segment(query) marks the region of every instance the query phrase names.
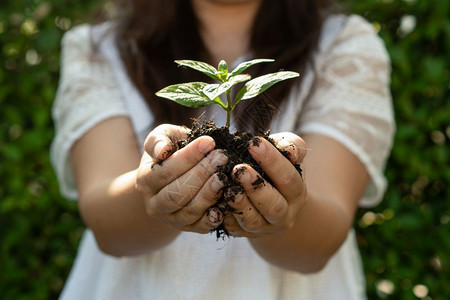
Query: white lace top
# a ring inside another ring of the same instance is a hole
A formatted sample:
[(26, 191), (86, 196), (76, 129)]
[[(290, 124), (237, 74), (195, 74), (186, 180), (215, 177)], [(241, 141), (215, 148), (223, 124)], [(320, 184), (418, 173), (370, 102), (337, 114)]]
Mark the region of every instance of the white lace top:
[[(61, 296), (62, 299), (202, 299), (211, 297), (224, 299), (364, 299), (364, 281), (354, 233), (350, 232), (345, 242), (321, 272), (311, 275), (304, 275), (272, 266), (259, 257), (246, 239), (240, 238), (218, 241), (211, 235), (183, 233), (167, 247), (143, 256), (128, 258), (114, 258), (101, 253), (96, 244), (92, 232), (86, 229), (75, 264)], [(376, 205), (381, 199), (386, 187), (383, 169), (390, 150), (395, 126), (389, 89), (390, 79), (390, 62), (382, 42), (370, 24), (358, 16), (334, 16), (326, 22), (312, 68), (305, 73), (300, 87), (294, 88), (288, 100), (279, 110), (272, 125), (272, 132), (289, 131), (301, 134), (314, 133), (331, 137), (346, 146), (366, 167), (371, 180), (359, 205), (366, 207)], [(104, 24), (94, 27), (88, 25), (78, 26), (65, 34), (62, 44), (62, 64), (60, 84), (53, 109), (56, 133), (51, 149), (51, 158), (59, 180), (62, 194), (68, 198), (77, 199), (77, 192), (69, 160), (70, 149), (74, 142), (95, 125), (110, 117), (121, 115), (130, 117), (140, 145), (153, 125), (153, 118), (142, 97), (129, 80), (111, 35), (102, 40), (98, 53), (93, 50), (91, 41), (98, 39), (109, 25)], [(218, 114), (217, 120), (224, 116)]]

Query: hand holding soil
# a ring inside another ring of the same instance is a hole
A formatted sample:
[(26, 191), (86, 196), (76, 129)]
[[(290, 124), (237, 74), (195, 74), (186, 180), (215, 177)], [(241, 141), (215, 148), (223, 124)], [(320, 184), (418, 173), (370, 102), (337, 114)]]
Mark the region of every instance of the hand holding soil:
[[(222, 223), (224, 215), (235, 216), (226, 218), (234, 236), (245, 236), (286, 230), (293, 226), (295, 217), (302, 206), (299, 204), (304, 197), (304, 187), (299, 164), (304, 155), (294, 150), (305, 147), (296, 147), (294, 142), (304, 144), (300, 138), (292, 134), (277, 137), (282, 149), (277, 149), (267, 141), (248, 132), (229, 133), (231, 113), (241, 101), (254, 98), (279, 82), (298, 77), (298, 73), (290, 71), (281, 71), (264, 75), (251, 79), (250, 75), (242, 73), (252, 65), (274, 61), (270, 59), (253, 59), (239, 64), (234, 70), (230, 71), (226, 62), (221, 60), (217, 68), (204, 62), (189, 60), (181, 60), (175, 61), (179, 66), (188, 67), (203, 73), (218, 83), (211, 84), (204, 82), (191, 82), (170, 85), (158, 91), (156, 95), (188, 107), (200, 107), (216, 104), (223, 108), (227, 114), (225, 126), (220, 128), (210, 121), (200, 126), (195, 122), (192, 131), (186, 134), (186, 139), (177, 139), (180, 135), (176, 129), (174, 136), (168, 134), (169, 130), (162, 127), (147, 139), (146, 151), (153, 159), (148, 177), (156, 182), (169, 185), (151, 189), (147, 210), (150, 215), (164, 221), (168, 221), (177, 228), (201, 232), (206, 228), (216, 229), (217, 238), (230, 235), (229, 228)], [(214, 145), (203, 148), (192, 144), (201, 145), (205, 135), (210, 136), (214, 141)], [(167, 157), (168, 164), (176, 168), (175, 172), (158, 168)], [(217, 148), (202, 161), (198, 153), (206, 154), (214, 148)], [(245, 83), (232, 97), (233, 86)], [(204, 217), (200, 221), (198, 213), (203, 209), (207, 209)], [(276, 141), (269, 138), (268, 133), (262, 133), (274, 146)], [(200, 151), (190, 158), (191, 149)], [(141, 190), (146, 190), (144, 178)], [(221, 99), (221, 95), (226, 95), (226, 102)], [(205, 208), (206, 203), (212, 204), (209, 209)], [(177, 215), (171, 218), (168, 214), (173, 213)], [(166, 180), (159, 181), (162, 175)], [(179, 130), (186, 133), (185, 128)], [(185, 166), (178, 165), (187, 162)], [(191, 178), (197, 174), (197, 178)]]
[[(259, 142), (250, 144), (249, 152), (262, 168), (272, 183), (265, 180), (257, 171), (247, 164), (238, 164), (233, 169), (233, 178), (243, 187), (244, 191), (234, 196), (233, 200), (226, 203), (233, 208), (233, 212), (225, 217), (224, 224), (230, 235), (235, 236), (255, 237), (266, 234), (288, 230), (293, 226), (296, 216), (304, 205), (306, 197), (306, 187), (302, 177), (293, 164), (301, 163), (306, 153), (304, 141), (299, 137), (291, 133), (282, 133), (271, 136), (280, 150), (288, 151), (291, 162), (284, 156), (269, 142), (262, 138), (257, 138)], [(225, 196), (229, 193), (226, 189)]]
[[(272, 143), (261, 137), (255, 137), (249, 143), (249, 153), (262, 169), (268, 181), (247, 163), (234, 165), (230, 168), (233, 180), (243, 188), (235, 189), (236, 185), (227, 185), (227, 175), (217, 171), (227, 164), (227, 158), (221, 150), (213, 150), (216, 144), (211, 137), (201, 136), (177, 151), (177, 141), (186, 137), (188, 130), (184, 127), (165, 124), (157, 127), (148, 136), (145, 143), (145, 150), (138, 173), (137, 187), (145, 197), (147, 211), (149, 215), (179, 230), (206, 233), (215, 229), (224, 222), (224, 226), (230, 235), (251, 237), (286, 230), (292, 226), (296, 216), (303, 206), (306, 192), (302, 177), (295, 165), (301, 163), (306, 153), (304, 141), (296, 135), (288, 132), (271, 135)], [(220, 210), (214, 206), (224, 193), (227, 209)]]
[(175, 152), (175, 141), (186, 137), (187, 128), (167, 124), (156, 127), (148, 136), (145, 143), (145, 150), (138, 171), (136, 187), (144, 197), (147, 213), (152, 217), (178, 230), (205, 233), (212, 231), (223, 222), (223, 214), (218, 210), (208, 210), (222, 195), (223, 181), (224, 175), (217, 172), (219, 167), (227, 164), (227, 157), (219, 150), (213, 150), (216, 142), (210, 137), (204, 136), (198, 138), (179, 150)]

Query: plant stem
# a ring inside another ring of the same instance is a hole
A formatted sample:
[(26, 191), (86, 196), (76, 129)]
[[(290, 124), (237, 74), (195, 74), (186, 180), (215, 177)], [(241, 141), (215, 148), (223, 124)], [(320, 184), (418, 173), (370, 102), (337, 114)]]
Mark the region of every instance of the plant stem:
[(230, 126), (230, 120), (232, 109), (232, 105), (230, 96), (230, 92), (228, 91), (226, 92), (227, 98), (227, 110), (226, 108), (227, 113), (226, 122), (225, 126), (228, 127)]

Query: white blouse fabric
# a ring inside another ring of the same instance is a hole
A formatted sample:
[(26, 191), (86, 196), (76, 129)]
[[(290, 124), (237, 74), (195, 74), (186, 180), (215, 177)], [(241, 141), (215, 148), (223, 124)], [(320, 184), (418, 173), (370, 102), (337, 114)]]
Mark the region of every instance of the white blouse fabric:
[[(349, 233), (347, 239), (322, 271), (310, 276), (278, 268), (261, 259), (245, 238), (233, 238), (217, 241), (214, 235), (183, 233), (171, 244), (160, 250), (138, 257), (115, 258), (102, 253), (97, 246), (91, 230), (87, 229), (82, 239), (76, 260), (60, 299), (205, 299), (211, 297), (218, 299), (344, 299), (365, 299), (365, 286), (359, 254), (353, 229)], [(291, 131), (300, 134), (313, 133), (327, 136), (336, 140), (349, 149), (365, 166), (371, 179), (359, 206), (375, 206), (381, 199), (386, 187), (386, 181), (383, 175), (384, 166), (391, 147), (395, 127), (389, 88), (390, 80), (390, 62), (383, 44), (370, 24), (360, 16), (332, 16), (325, 24), (318, 49), (311, 68), (307, 70), (300, 86), (293, 89), (288, 100), (280, 107), (272, 125), (272, 132)], [(145, 137), (154, 125), (152, 114), (142, 97), (130, 81), (115, 46), (112, 34), (104, 35), (110, 26), (106, 23), (98, 26), (81, 25), (66, 33), (62, 43), (62, 66), (60, 83), (53, 109), (56, 133), (51, 149), (51, 158), (59, 180), (62, 194), (68, 198), (77, 199), (77, 192), (69, 160), (70, 149), (74, 142), (99, 122), (114, 116), (127, 116), (131, 119), (138, 141), (142, 145)], [(96, 52), (92, 46), (100, 39), (99, 47)], [(223, 115), (217, 114), (218, 123), (222, 124)]]

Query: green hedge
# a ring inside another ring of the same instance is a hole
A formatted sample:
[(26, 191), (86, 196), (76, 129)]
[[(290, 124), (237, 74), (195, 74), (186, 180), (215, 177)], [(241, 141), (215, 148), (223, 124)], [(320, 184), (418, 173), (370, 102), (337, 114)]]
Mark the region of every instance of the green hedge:
[[(373, 23), (386, 43), (393, 64), (392, 87), (398, 129), (392, 154), (386, 172), (390, 184), (383, 203), (371, 210), (359, 210), (355, 224), (364, 261), (369, 299), (450, 299), (450, 198), (449, 194), (450, 178), (449, 154), (450, 124), (449, 82), (450, 42), (450, 1), (426, 0), (345, 0), (348, 10), (364, 16)], [(55, 299), (59, 293), (73, 261), (81, 234), (84, 228), (74, 203), (66, 201), (59, 195), (57, 182), (49, 162), (48, 150), (53, 134), (50, 110), (58, 80), (59, 64), (59, 41), (64, 31), (87, 18), (86, 13), (93, 10), (99, 1), (78, 0), (24, 1), (2, 0), (0, 14), (0, 291), (1, 299)]]
[(450, 299), (450, 198), (449, 193), (450, 179), (449, 150), (450, 126), (450, 78), (449, 74), (450, 60), (450, 1), (423, 0), (395, 1), (355, 0), (350, 2), (353, 11), (364, 16), (375, 24), (389, 51), (393, 64), (392, 83), (392, 91), (397, 124), (397, 131), (393, 150), (386, 172), (390, 184), (383, 203), (373, 210), (360, 212), (357, 223), (358, 235), (366, 270), (368, 288), (371, 298), (410, 299)]
[(2, 0), (0, 6), (0, 196), (0, 299), (55, 299), (59, 293), (70, 269), (83, 228), (75, 203), (67, 201), (60, 196), (55, 176), (49, 162), (49, 146), (54, 133), (50, 109), (54, 97), (59, 75), (59, 45), (63, 32), (80, 19), (85, 17), (84, 13), (92, 6), (90, 0), (52, 1), (24, 1)]

